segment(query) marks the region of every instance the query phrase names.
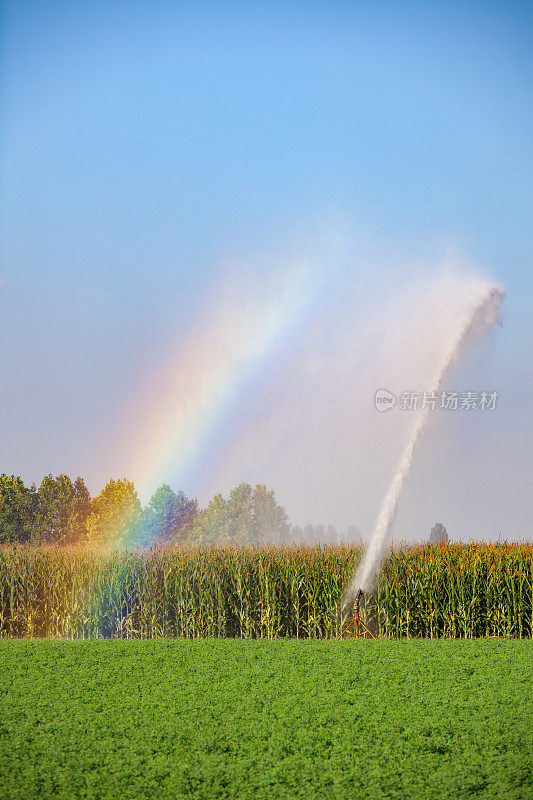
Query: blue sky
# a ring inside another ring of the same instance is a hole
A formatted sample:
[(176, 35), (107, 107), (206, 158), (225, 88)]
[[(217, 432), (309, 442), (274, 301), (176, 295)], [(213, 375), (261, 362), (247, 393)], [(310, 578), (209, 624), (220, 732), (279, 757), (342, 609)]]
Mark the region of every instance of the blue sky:
[(297, 2), (259, 4), (140, 2), (17, 2), (1, 4), (1, 314), (3, 406), (1, 470), (37, 480), (48, 471), (88, 474), (93, 491), (108, 475), (96, 445), (151, 364), (182, 332), (193, 328), (202, 299), (221, 279), (221, 265), (232, 258), (246, 261), (245, 273), (265, 268), (261, 259), (247, 258), (250, 253), (278, 252), (331, 218), (378, 246), (405, 254), (452, 246), (505, 285), (507, 334), (500, 357), (501, 378), (527, 426), (531, 392), (533, 208), (531, 144), (533, 140), (533, 11), (530, 3), (417, 3)]

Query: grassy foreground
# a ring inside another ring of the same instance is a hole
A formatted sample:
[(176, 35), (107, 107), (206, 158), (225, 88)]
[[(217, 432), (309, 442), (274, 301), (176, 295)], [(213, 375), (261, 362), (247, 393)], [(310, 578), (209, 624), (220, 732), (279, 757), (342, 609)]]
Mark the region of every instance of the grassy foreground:
[(3, 800), (45, 798), (164, 798), (255, 798), (328, 798), (528, 798), (532, 797), (533, 647), (532, 641), (317, 641), (265, 640), (32, 641), (0, 640), (0, 795)]

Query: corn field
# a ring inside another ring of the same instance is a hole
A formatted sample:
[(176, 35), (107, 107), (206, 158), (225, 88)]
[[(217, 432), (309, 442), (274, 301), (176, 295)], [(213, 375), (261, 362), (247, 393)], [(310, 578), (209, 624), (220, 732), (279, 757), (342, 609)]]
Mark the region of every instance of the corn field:
[[(362, 546), (216, 548), (97, 551), (71, 548), (37, 548), (16, 546), (0, 548), (0, 637), (120, 638), (195, 637), (279, 638), (290, 637), (306, 639), (329, 638), (340, 634), (344, 621), (338, 613), (342, 590), (362, 555)], [(533, 546), (528, 544), (466, 545), (402, 547), (391, 550), (382, 565), (375, 593), (366, 598), (365, 621), (381, 637), (465, 638), (484, 637), (530, 638), (532, 634), (532, 576)]]

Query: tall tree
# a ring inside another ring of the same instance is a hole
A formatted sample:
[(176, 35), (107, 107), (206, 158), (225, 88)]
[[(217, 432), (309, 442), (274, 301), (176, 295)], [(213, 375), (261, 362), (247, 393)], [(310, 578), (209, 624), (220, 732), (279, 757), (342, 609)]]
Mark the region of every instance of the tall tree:
[(125, 478), (121, 480), (110, 480), (98, 495), (94, 497), (91, 503), (91, 512), (87, 524), (87, 537), (89, 541), (101, 543), (129, 543), (137, 534), (141, 513), (141, 505), (133, 483)]
[(324, 543), (325, 539), (325, 533), (323, 524), (319, 524), (315, 526), (315, 541), (318, 543)]
[(202, 543), (233, 542), (239, 544), (253, 544), (263, 542), (281, 543), (287, 541), (290, 529), (285, 511), (276, 501), (273, 491), (260, 484), (256, 485), (254, 491), (247, 483), (242, 483), (231, 491), (227, 501), (218, 493), (209, 504), (207, 508), (198, 514), (193, 525), (195, 540)]
[(328, 543), (333, 544), (338, 542), (339, 537), (336, 529), (332, 524), (328, 524), (326, 532), (326, 539)]
[(292, 543), (296, 544), (300, 544), (304, 538), (304, 534), (303, 530), (300, 525), (296, 525), (291, 528), (290, 538)]
[(267, 490), (265, 485), (257, 484), (254, 490), (252, 500), (253, 524), (253, 542), (268, 542), (279, 544), (287, 542), (290, 528), (287, 515), (283, 507), (277, 503), (273, 490)]
[(228, 503), (229, 521), (229, 529), (231, 541), (241, 544), (253, 543), (255, 536), (253, 518), (253, 492), (251, 486), (243, 482), (231, 491)]
[(314, 526), (308, 523), (304, 528), (303, 537), (306, 544), (315, 544), (315, 530)]
[(51, 473), (43, 478), (37, 493), (37, 503), (32, 535), (32, 540), (37, 543), (71, 544), (86, 537), (87, 532), (86, 525), (91, 510), (89, 493), (83, 481), (79, 476), (73, 484), (69, 476), (62, 474), (54, 478)]
[(189, 499), (182, 491), (174, 492), (169, 485), (163, 484), (153, 495), (147, 507), (143, 510), (140, 527), (140, 539), (143, 544), (164, 544), (184, 542), (190, 539), (195, 518), (199, 512), (198, 501)]
[(445, 526), (441, 523), (436, 523), (432, 528), (430, 534), (430, 542), (433, 544), (444, 544), (444, 545), (448, 543), (448, 537), (447, 532)]
[(87, 523), (92, 510), (90, 494), (82, 478), (78, 476), (74, 484), (75, 501), (74, 502), (74, 511), (72, 519), (72, 525), (75, 532), (75, 536), (78, 541), (86, 539), (87, 535)]
[(356, 525), (350, 525), (348, 528), (347, 537), (349, 543), (355, 542), (361, 540), (361, 533), (359, 529)]
[(200, 544), (210, 545), (230, 541), (230, 518), (228, 501), (223, 498), (221, 494), (216, 494), (205, 509), (200, 512), (195, 518), (192, 528), (191, 536), (193, 540)]
[(0, 474), (0, 543), (20, 542), (21, 543), (30, 541), (32, 532), (36, 503), (36, 490), (34, 485), (30, 488), (25, 487), (23, 480), (19, 476)]

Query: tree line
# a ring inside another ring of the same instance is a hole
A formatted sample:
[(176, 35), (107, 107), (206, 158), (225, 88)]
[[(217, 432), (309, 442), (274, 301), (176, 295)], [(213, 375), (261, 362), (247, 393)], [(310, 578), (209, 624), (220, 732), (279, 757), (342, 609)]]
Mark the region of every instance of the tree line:
[[(121, 543), (146, 546), (173, 544), (213, 544), (220, 543), (253, 544), (266, 543), (283, 544), (292, 542), (313, 544), (326, 541), (338, 542), (338, 534), (332, 526), (290, 526), (285, 510), (276, 500), (274, 491), (259, 483), (253, 488), (245, 482), (232, 489), (227, 498), (217, 493), (205, 508), (200, 508), (198, 500), (187, 497), (183, 491), (174, 491), (167, 483), (159, 487), (146, 506), (142, 506), (133, 483), (125, 478), (117, 480), (111, 479), (97, 495), (92, 498), (81, 476), (73, 481), (68, 475), (45, 476), (40, 485), (26, 486), (20, 476), (0, 474), (0, 543), (51, 544), (64, 545)], [(355, 541), (360, 534), (353, 525), (348, 532), (349, 539)]]

